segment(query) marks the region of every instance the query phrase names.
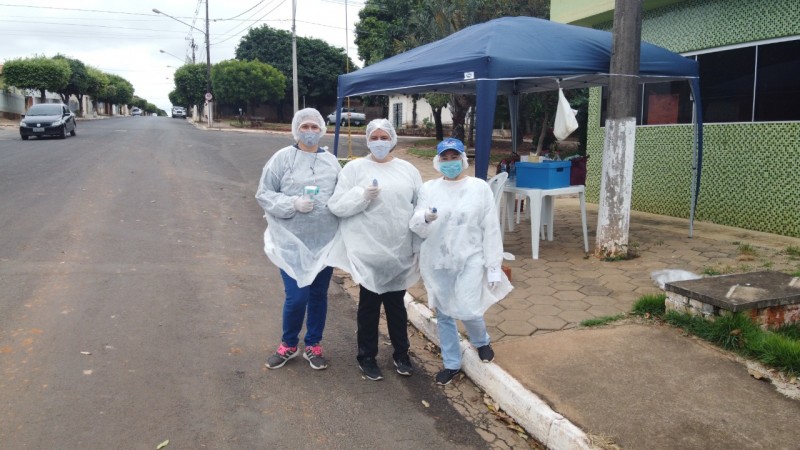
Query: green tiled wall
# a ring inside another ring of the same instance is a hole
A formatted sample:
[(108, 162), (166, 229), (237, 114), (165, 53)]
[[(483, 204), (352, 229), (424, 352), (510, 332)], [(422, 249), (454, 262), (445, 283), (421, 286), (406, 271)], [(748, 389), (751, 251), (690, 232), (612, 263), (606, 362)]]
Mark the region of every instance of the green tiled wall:
[[(704, 125), (704, 153), (700, 195), (697, 209), (696, 220), (790, 236), (800, 237), (800, 122), (782, 123), (745, 123)], [(690, 51), (778, 37), (800, 35), (800, 3), (796, 0), (773, 0), (758, 2), (750, 0), (691, 0), (679, 4), (645, 13), (642, 34), (644, 40), (678, 52)], [(633, 186), (632, 209), (639, 211), (688, 218), (690, 205), (692, 174), (692, 126), (643, 126), (637, 128)], [(604, 130), (599, 125), (600, 89), (593, 89), (590, 97), (587, 153), (591, 155), (588, 162), (587, 200), (598, 202)]]

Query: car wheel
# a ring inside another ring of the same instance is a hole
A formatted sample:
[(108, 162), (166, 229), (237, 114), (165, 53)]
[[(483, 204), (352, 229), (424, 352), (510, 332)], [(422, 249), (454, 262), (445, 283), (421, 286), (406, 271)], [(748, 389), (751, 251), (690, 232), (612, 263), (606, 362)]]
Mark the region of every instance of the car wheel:
[(76, 128), (78, 127), (74, 126), (72, 130), (70, 132), (70, 136), (76, 136)]
[(59, 136), (60, 139), (66, 139), (67, 135), (66, 129), (66, 125), (63, 125), (61, 128)]
[(24, 140), (28, 140), (29, 136), (25, 135), (21, 135), (21, 139)]

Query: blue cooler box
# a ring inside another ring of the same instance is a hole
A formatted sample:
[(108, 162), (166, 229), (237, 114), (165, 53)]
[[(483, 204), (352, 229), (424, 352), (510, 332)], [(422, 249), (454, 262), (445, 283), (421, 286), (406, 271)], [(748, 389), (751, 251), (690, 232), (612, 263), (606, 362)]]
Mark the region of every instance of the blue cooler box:
[(552, 189), (566, 187), (570, 186), (570, 175), (571, 161), (548, 161), (540, 163), (520, 162), (515, 162), (516, 172), (516, 187), (543, 189)]

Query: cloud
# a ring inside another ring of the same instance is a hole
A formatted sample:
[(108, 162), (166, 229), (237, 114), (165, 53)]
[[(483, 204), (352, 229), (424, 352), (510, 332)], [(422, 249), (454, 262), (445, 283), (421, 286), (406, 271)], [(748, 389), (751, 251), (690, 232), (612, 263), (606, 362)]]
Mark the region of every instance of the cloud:
[[(175, 87), (171, 76), (183, 60), (192, 61), (191, 38), (196, 43), (195, 60), (199, 63), (205, 62), (205, 3), (197, 0), (154, 1), (150, 0), (118, 0), (114, 2), (91, 0), (61, 1), (33, 0), (26, 3), (0, 4), (0, 62), (39, 55), (51, 57), (60, 53), (106, 72), (121, 76), (133, 84), (136, 94), (168, 112), (171, 107), (167, 94)], [(292, 0), (209, 0), (211, 63), (234, 58), (236, 45), (249, 28), (266, 24), (276, 29), (291, 30)], [(319, 38), (338, 48), (349, 48), (349, 56), (357, 62), (353, 27), (358, 18), (358, 12), (365, 0), (297, 0), (296, 31), (298, 36)], [(152, 13), (153, 7), (196, 27), (199, 31), (168, 17)]]

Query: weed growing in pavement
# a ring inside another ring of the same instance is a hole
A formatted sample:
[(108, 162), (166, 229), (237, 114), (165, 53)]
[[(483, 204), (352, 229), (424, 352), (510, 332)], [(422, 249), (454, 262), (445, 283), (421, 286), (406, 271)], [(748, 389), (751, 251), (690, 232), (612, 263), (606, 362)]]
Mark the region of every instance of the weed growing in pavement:
[(625, 314), (619, 314), (612, 316), (607, 316), (585, 320), (579, 323), (581, 326), (590, 327), (601, 326), (625, 318)]
[(784, 253), (792, 260), (800, 259), (800, 247), (793, 246), (789, 246), (784, 250), (783, 254)]
[[(708, 266), (704, 268), (701, 274), (708, 276), (712, 276), (723, 275), (729, 274), (737, 272), (737, 268), (735, 268), (729, 265), (722, 266)], [(743, 265), (738, 267), (738, 271), (747, 271), (745, 270), (740, 270), (749, 266)]]
[(799, 269), (795, 271), (791, 273), (789, 274), (796, 277), (800, 277), (800, 268), (797, 268)]
[(745, 260), (752, 260), (757, 256), (757, 252), (755, 248), (749, 244), (745, 243), (738, 246), (738, 250), (739, 258)]
[(665, 306), (666, 294), (651, 294), (649, 295), (645, 295), (635, 302), (632, 309), (632, 313), (635, 315), (643, 316), (647, 318), (658, 317), (662, 317), (665, 312)]

